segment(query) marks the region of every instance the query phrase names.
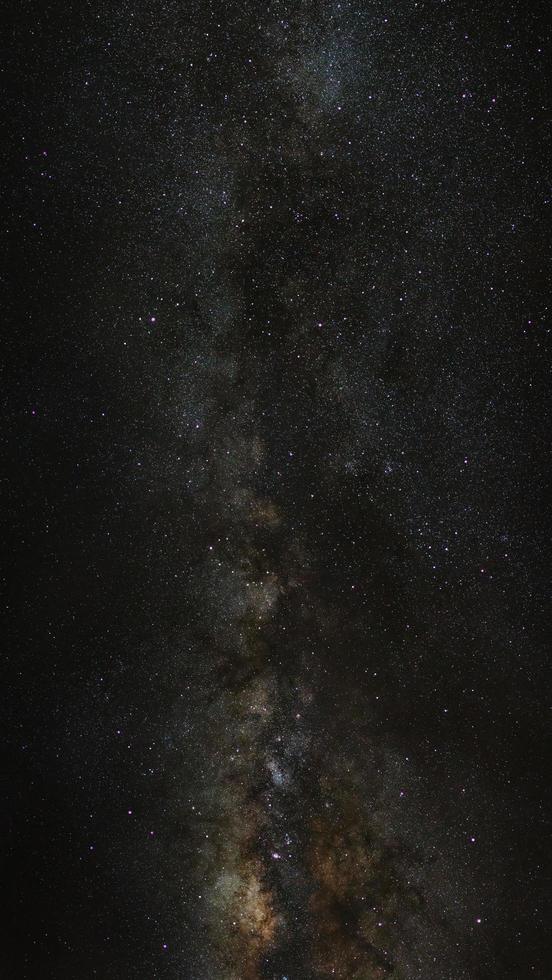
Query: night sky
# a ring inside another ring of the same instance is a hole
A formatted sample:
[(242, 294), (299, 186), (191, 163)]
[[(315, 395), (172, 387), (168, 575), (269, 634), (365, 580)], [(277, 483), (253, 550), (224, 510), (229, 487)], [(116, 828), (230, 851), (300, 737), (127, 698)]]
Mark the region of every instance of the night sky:
[(42, 3), (20, 0), (14, 7), (3, 56), (4, 108), (14, 135), (3, 147), (9, 292), (4, 304), (4, 491), (8, 564), (5, 633), (1, 832), (3, 913), (0, 978), (12, 980), (547, 980), (552, 976), (550, 849), (549, 497), (550, 369), (550, 21), (547, 5), (468, 2), (157, 0)]

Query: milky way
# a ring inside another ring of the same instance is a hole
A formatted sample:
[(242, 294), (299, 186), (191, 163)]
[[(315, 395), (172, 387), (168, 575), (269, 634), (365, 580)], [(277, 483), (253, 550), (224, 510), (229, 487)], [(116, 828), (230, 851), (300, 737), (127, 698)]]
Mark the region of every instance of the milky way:
[(272, 2), (260, 5), (162, 0), (137, 5), (101, 0), (87, 11), (22, 13), (14, 28), (15, 76), (21, 87), (13, 212), (29, 272), (15, 303), (23, 323), (14, 398), (21, 497), (13, 521), (19, 579), (16, 637), (13, 758), (19, 759), (7, 820), (13, 884), (9, 977), (64, 980), (521, 980), (546, 974), (544, 854), (545, 594), (543, 475), (547, 324), (544, 70), (550, 47), (549, 27), (539, 12), (448, 3)]

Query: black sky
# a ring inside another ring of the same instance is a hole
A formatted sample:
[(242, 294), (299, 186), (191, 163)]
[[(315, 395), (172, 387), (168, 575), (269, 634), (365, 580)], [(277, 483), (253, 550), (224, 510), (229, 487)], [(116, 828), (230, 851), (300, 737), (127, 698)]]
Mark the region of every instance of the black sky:
[(550, 21), (540, 5), (410, 2), (130, 3), (19, 4), (6, 34), (5, 87), (13, 137), (6, 141), (5, 478), (7, 563), (2, 834), (7, 911), (0, 975), (8, 980), (325, 980), (520, 980), (550, 977), (549, 605), (550, 101)]

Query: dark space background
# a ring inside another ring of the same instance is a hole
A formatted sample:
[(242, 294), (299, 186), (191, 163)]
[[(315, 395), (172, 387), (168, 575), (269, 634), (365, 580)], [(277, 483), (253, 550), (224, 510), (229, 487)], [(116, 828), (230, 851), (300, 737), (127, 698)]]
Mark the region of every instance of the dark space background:
[(8, 980), (324, 980), (520, 980), (550, 977), (550, 677), (548, 669), (549, 540), (550, 22), (547, 5), (428, 2), (179, 2), (51, 4), (21, 1), (13, 9), (2, 58), (6, 109), (13, 135), (4, 142), (6, 266), (4, 324), (6, 578), (1, 833), (4, 904), (0, 975)]

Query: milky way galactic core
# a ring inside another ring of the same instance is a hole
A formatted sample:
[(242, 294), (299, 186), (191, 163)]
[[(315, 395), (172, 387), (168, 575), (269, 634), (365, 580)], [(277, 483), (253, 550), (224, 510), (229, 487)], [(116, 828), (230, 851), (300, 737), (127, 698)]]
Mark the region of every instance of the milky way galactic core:
[(441, 2), (146, 2), (99, 2), (83, 9), (22, 9), (14, 15), (12, 58), (18, 95), (11, 218), (16, 237), (14, 440), (16, 588), (11, 726), (8, 756), (8, 868), (12, 869), (7, 977), (64, 980), (516, 980), (547, 977), (546, 801), (546, 568), (545, 474), (548, 319), (547, 293), (549, 185), (544, 178), (550, 26), (537, 7)]

